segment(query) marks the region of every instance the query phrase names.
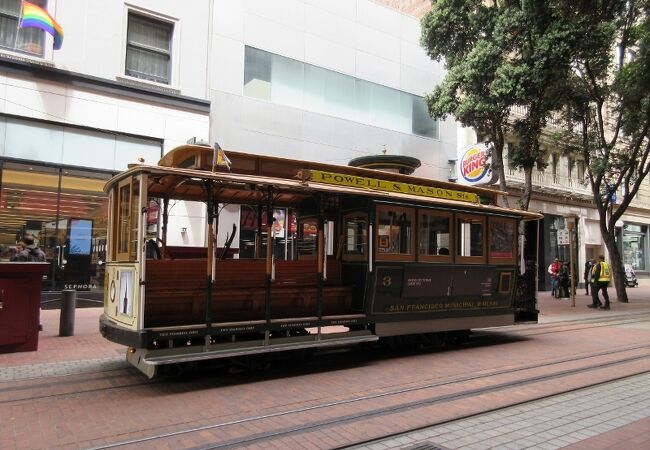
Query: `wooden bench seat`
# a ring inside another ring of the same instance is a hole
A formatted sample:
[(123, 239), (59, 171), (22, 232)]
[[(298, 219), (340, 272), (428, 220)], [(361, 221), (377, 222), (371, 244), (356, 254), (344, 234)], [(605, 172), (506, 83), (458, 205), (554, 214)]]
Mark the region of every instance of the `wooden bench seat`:
[[(185, 261), (152, 260), (147, 262), (147, 272), (145, 288), (145, 327), (203, 323), (205, 319), (206, 297), (206, 260), (193, 259)], [(214, 322), (261, 320), (265, 318), (264, 260), (218, 260), (212, 295), (212, 317)], [(279, 261), (276, 265), (276, 279), (271, 288), (271, 317), (276, 318), (291, 318), (317, 315), (316, 306), (316, 285), (317, 277), (315, 261)], [(340, 263), (333, 259), (328, 265), (328, 279), (323, 287), (323, 315), (333, 315), (350, 313), (353, 289), (340, 283)]]

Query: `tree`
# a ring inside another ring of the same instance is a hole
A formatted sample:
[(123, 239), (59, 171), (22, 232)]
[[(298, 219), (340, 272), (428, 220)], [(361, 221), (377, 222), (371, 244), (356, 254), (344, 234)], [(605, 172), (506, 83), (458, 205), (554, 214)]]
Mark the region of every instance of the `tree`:
[[(503, 152), (506, 134), (510, 125), (509, 121), (511, 98), (501, 98), (492, 88), (497, 76), (497, 72), (504, 59), (506, 52), (498, 41), (493, 39), (497, 17), (494, 9), (483, 5), (481, 1), (467, 2), (442, 1), (437, 3), (434, 7), (422, 20), (422, 34), (421, 43), (431, 58), (438, 60), (445, 57), (446, 76), (440, 85), (436, 86), (431, 94), (426, 97), (430, 115), (437, 118), (445, 118), (450, 114), (466, 127), (473, 127), (492, 147), (492, 169), (497, 172), (501, 190), (506, 192), (506, 184), (503, 161)], [(507, 197), (504, 204), (508, 205)]]
[(628, 302), (621, 255), (615, 239), (616, 225), (636, 195), (650, 171), (650, 45), (650, 2), (634, 0), (591, 2), (579, 11), (586, 38), (576, 47), (566, 103), (567, 118), (576, 125), (560, 135), (557, 143), (581, 152), (587, 164), (587, 175), (592, 191), (594, 203), (599, 215), (601, 233), (609, 254), (618, 301)]
[[(426, 98), (431, 116), (442, 118), (450, 114), (465, 126), (474, 127), (494, 148), (493, 165), (499, 174), (501, 190), (506, 190), (503, 160), (504, 134), (511, 133), (516, 141), (510, 153), (511, 167), (523, 169), (525, 181), (520, 203), (522, 209), (528, 209), (532, 193), (532, 170), (537, 166), (546, 166), (546, 152), (540, 143), (547, 121), (565, 104), (564, 97), (571, 70), (571, 58), (575, 43), (581, 38), (574, 26), (572, 15), (566, 15), (565, 2), (556, 0), (542, 2), (533, 0), (483, 2), (482, 0), (441, 0), (434, 3), (432, 10), (423, 18), (421, 43), (431, 58), (438, 60), (444, 59), (447, 72), (443, 81)], [(525, 113), (523, 118), (512, 120), (510, 112), (513, 107), (522, 107)]]

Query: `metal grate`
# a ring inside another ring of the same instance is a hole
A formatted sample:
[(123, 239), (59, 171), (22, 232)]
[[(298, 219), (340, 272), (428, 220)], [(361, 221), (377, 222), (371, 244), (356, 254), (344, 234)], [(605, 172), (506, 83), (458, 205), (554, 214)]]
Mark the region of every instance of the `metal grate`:
[(411, 446), (401, 448), (403, 449), (401, 450), (450, 450), (438, 444), (433, 443), (428, 441), (424, 441), (419, 443), (418, 443)]

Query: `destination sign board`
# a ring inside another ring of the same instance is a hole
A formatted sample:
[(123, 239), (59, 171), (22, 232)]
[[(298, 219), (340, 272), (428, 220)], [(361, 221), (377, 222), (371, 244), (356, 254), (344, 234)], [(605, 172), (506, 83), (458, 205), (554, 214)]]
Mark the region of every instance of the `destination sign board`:
[(362, 188), (381, 191), (408, 194), (427, 197), (475, 203), (479, 203), (479, 198), (477, 194), (450, 189), (399, 182), (359, 176), (314, 170), (309, 171), (303, 171), (310, 174), (309, 181), (342, 186)]

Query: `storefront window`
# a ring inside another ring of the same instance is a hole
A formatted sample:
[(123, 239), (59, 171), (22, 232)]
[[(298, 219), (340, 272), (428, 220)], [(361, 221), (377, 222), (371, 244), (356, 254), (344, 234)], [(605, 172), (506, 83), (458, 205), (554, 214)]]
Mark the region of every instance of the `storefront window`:
[(623, 235), (623, 262), (625, 266), (630, 266), (636, 271), (644, 271), (648, 270), (646, 265), (647, 251), (647, 226), (633, 225), (629, 224), (624, 226)]
[(111, 174), (93, 171), (86, 171), (9, 162), (4, 162), (2, 166), (2, 182), (0, 210), (0, 260), (9, 260), (15, 244), (27, 234), (32, 234), (36, 239), (37, 244), (45, 253), (51, 268), (44, 277), (43, 290), (58, 290), (69, 288), (101, 295), (103, 288), (103, 270), (105, 261), (106, 221), (108, 200), (102, 188)]

